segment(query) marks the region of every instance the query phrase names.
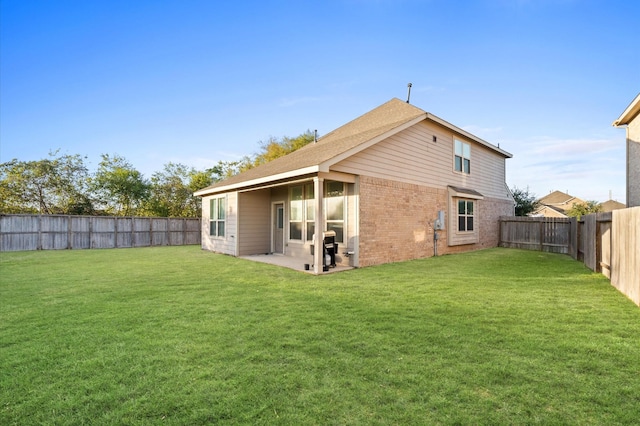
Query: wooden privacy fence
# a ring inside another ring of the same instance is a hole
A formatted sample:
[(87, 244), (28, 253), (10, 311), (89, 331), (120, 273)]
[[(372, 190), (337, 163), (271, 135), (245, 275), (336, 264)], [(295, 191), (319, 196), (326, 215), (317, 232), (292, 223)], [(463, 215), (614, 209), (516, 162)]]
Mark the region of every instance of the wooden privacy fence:
[(571, 231), (575, 226), (575, 218), (554, 218), (532, 217), (508, 217), (504, 216), (500, 218), (500, 246), (510, 248), (518, 248), (565, 254), (569, 254), (575, 249), (571, 237), (572, 233)]
[(640, 206), (606, 213), (600, 213), (583, 216), (580, 221), (572, 218), (520, 217), (501, 217), (499, 229), (499, 245), (503, 247), (535, 250), (567, 254), (582, 262), (593, 271), (600, 272), (610, 279), (612, 285), (640, 306)]
[(0, 251), (16, 251), (62, 249), (126, 248), (151, 246), (200, 244), (201, 237), (200, 218), (119, 217), (56, 215), (0, 215)]

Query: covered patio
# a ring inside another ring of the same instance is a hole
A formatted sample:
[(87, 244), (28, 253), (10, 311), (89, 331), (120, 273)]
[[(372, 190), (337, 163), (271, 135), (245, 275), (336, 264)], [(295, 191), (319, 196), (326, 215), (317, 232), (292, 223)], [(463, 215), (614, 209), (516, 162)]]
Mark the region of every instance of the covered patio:
[[(240, 256), (240, 258), (252, 261), (260, 262), (313, 274), (314, 272), (313, 264), (313, 259), (311, 255), (307, 256), (309, 257), (306, 264), (309, 265), (309, 270), (305, 269), (305, 260), (298, 257), (294, 257), (280, 254), (259, 254), (255, 255)], [(331, 267), (326, 271), (324, 273), (340, 272), (348, 270), (355, 269), (354, 267), (344, 266), (339, 264), (335, 267)]]

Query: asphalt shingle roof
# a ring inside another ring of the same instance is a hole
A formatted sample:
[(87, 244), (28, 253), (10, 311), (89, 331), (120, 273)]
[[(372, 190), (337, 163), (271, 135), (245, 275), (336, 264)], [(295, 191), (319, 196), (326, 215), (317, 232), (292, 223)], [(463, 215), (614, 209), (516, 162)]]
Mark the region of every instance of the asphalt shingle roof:
[(213, 193), (242, 188), (274, 181), (280, 178), (290, 178), (320, 171), (320, 167), (327, 167), (341, 160), (343, 155), (349, 155), (367, 147), (367, 143), (375, 143), (377, 138), (390, 136), (396, 131), (402, 130), (404, 126), (427, 118), (458, 133), (474, 140), (482, 145), (499, 153), (507, 158), (512, 157), (509, 153), (500, 149), (477, 137), (415, 106), (394, 97), (389, 101), (334, 130), (322, 137), (315, 143), (311, 143), (289, 154), (214, 184), (198, 191), (194, 194), (202, 196)]
[(426, 112), (412, 105), (395, 98), (387, 102), (318, 139), (317, 143), (311, 143), (289, 154), (224, 180), (199, 191), (200, 193), (220, 187), (239, 184), (263, 178), (319, 165), (336, 157), (423, 115), (426, 117)]

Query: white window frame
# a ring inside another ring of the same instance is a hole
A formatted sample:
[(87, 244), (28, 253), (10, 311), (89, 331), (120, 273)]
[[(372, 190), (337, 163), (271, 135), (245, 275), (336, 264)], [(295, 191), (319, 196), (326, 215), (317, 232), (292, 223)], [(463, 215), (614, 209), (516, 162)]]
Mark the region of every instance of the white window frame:
[(454, 139), (454, 170), (459, 173), (470, 174), (471, 152), (471, 144), (465, 142), (458, 139)]
[[(313, 242), (313, 235), (315, 232), (315, 206), (316, 201), (313, 183), (304, 183), (295, 185), (289, 187), (289, 221), (287, 229), (287, 240), (290, 242), (297, 242), (302, 243), (309, 242)], [(345, 236), (347, 223), (347, 207), (346, 186), (344, 182), (334, 181), (324, 181), (323, 190), (324, 195), (323, 199), (324, 219), (323, 229), (328, 229), (331, 224), (342, 225), (342, 240)], [(329, 205), (338, 197), (342, 198), (343, 209), (342, 214), (342, 219), (328, 219)], [(328, 197), (328, 191), (329, 185), (338, 183), (342, 185), (339, 196)], [(300, 238), (291, 238), (292, 224), (300, 223)], [(302, 187), (302, 199), (293, 200), (294, 189)], [(300, 203), (294, 207), (300, 209), (300, 215), (294, 219), (295, 215), (293, 213), (293, 202)], [(335, 242), (344, 243), (338, 239)]]
[[(470, 199), (460, 198), (456, 199), (457, 232), (462, 233), (466, 233), (473, 234), (476, 230), (476, 216), (477, 209), (476, 200)], [(461, 229), (460, 223), (464, 224), (464, 229)], [(471, 224), (471, 229), (469, 229), (469, 224)], [(461, 212), (461, 204), (463, 208)]]
[[(336, 228), (339, 224), (342, 229), (341, 238), (337, 232), (335, 242), (344, 244), (346, 229), (347, 205), (346, 188), (344, 182), (334, 181), (325, 181), (324, 195), (325, 221), (324, 229), (329, 230), (333, 230), (332, 223)], [(329, 219), (330, 205), (336, 198), (342, 198), (342, 219)], [(331, 196), (329, 192), (329, 188), (330, 184), (336, 184), (336, 183), (341, 185), (342, 187), (339, 192), (339, 195)]]
[[(227, 200), (226, 196), (220, 196), (218, 197), (214, 197), (210, 199), (209, 209), (209, 236), (219, 238), (225, 238), (226, 232), (226, 218)], [(220, 203), (223, 203), (221, 211), (220, 209)], [(219, 232), (221, 228), (223, 232)]]
[[(482, 215), (481, 202), (484, 198), (482, 194), (475, 190), (468, 188), (448, 186), (449, 199), (448, 204), (450, 213), (448, 217), (449, 229), (447, 233), (447, 245), (454, 246), (469, 244), (477, 244), (480, 240), (480, 232)], [(465, 222), (464, 230), (460, 230), (459, 202), (473, 202), (473, 215), (467, 214), (466, 207), (463, 216)], [(473, 216), (473, 230), (467, 230), (468, 216)]]
[[(305, 234), (304, 224), (305, 208), (304, 192), (305, 186), (304, 184), (289, 186), (289, 206), (289, 217), (287, 229), (287, 239), (290, 241), (295, 241), (304, 242), (303, 238)], [(296, 224), (300, 223), (300, 238), (292, 238), (292, 224)], [(301, 189), (301, 198), (293, 200), (293, 191), (299, 188)], [(295, 207), (300, 209), (299, 215), (294, 214), (294, 202), (300, 205)]]

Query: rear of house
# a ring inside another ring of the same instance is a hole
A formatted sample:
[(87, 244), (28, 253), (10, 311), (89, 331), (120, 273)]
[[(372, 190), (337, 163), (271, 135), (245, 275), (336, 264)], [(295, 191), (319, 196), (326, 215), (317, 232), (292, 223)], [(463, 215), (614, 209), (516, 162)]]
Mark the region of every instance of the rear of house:
[(612, 124), (616, 127), (622, 127), (626, 128), (626, 192), (627, 207), (633, 207), (640, 206), (640, 94), (638, 94), (616, 121)]
[(322, 246), (323, 232), (332, 231), (338, 247), (336, 261), (338, 265), (359, 267), (498, 246), (498, 217), (514, 214), (514, 201), (505, 182), (505, 161), (511, 154), (427, 112), (397, 99), (387, 102), (295, 152), (196, 192), (203, 200), (202, 248), (239, 257), (267, 253), (292, 257), (314, 265), (314, 272), (321, 273), (322, 253), (314, 248)]

